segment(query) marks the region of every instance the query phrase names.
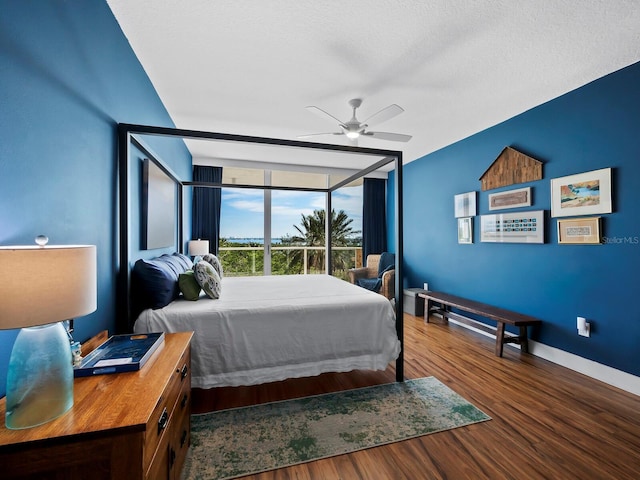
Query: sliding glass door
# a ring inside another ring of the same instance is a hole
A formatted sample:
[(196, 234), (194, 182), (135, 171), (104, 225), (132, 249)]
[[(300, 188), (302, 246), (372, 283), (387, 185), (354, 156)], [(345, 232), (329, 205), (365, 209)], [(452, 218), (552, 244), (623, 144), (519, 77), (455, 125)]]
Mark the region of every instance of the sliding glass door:
[(271, 251), (271, 274), (276, 275), (325, 273), (324, 259), (325, 243), (324, 224), (320, 225), (316, 219), (324, 216), (326, 200), (326, 193), (273, 190), (271, 194), (271, 217), (270, 221), (272, 236)]
[[(223, 183), (264, 186), (272, 188), (223, 188), (222, 193), (219, 251), (226, 275), (233, 276), (280, 275), (295, 274), (326, 274), (325, 259), (326, 244), (325, 227), (327, 194), (322, 192), (292, 190), (286, 189), (294, 184), (314, 188), (327, 188), (329, 180), (325, 174), (225, 168)], [(332, 195), (334, 232), (332, 240), (334, 270), (337, 275), (346, 278), (346, 270), (357, 265), (361, 246), (362, 189), (359, 184), (341, 189)]]
[(265, 191), (256, 189), (234, 188), (223, 188), (222, 193), (220, 227), (219, 255), (224, 268), (225, 275), (232, 276), (258, 276), (264, 274), (265, 255), (264, 232), (264, 195)]

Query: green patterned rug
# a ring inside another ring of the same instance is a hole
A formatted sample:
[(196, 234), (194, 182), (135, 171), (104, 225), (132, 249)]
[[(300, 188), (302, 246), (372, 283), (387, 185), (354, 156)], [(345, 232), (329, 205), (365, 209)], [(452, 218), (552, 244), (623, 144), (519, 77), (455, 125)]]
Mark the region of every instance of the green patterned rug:
[(181, 476), (185, 480), (222, 480), (265, 471), (373, 447), (488, 420), (488, 416), (433, 377), (419, 379), (297, 399), (239, 408), (192, 416), (191, 448)]

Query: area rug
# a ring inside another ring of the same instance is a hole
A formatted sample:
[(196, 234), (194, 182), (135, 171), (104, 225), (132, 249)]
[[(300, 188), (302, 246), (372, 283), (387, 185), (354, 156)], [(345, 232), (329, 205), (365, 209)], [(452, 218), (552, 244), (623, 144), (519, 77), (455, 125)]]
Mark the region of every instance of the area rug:
[(398, 383), (387, 384), (321, 395), (227, 410), (192, 416), (191, 448), (183, 470), (183, 480), (222, 480), (270, 470), (386, 444), (488, 420), (488, 416), (432, 376)]

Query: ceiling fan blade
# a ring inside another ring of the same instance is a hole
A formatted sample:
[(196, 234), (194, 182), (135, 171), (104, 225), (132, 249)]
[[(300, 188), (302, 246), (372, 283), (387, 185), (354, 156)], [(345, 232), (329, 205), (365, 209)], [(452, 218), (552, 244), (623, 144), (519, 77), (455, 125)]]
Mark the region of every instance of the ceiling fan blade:
[(315, 114), (324, 118), (324, 117), (328, 117), (339, 124), (339, 125), (343, 125), (344, 123), (340, 120), (327, 112), (315, 106), (307, 106), (306, 109), (311, 112)]
[(296, 137), (300, 139), (309, 138), (317, 136), (336, 135), (344, 135), (344, 133), (342, 132), (327, 132), (323, 133), (319, 133), (300, 135)]
[(407, 142), (413, 137), (410, 135), (400, 134), (396, 133), (384, 132), (377, 132), (367, 131), (360, 135), (372, 136), (377, 139), (393, 141), (403, 142)]
[(405, 111), (401, 107), (395, 104), (392, 104), (374, 114), (367, 119), (362, 122), (362, 124), (372, 125), (381, 123), (390, 119)]

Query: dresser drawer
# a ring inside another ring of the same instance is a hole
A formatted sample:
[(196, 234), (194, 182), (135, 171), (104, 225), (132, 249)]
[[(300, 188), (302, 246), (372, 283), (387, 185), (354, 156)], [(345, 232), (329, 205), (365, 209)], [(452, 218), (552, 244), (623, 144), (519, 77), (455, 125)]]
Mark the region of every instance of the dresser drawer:
[(171, 414), (165, 432), (161, 435), (159, 444), (155, 455), (145, 478), (151, 480), (179, 479), (179, 475), (188, 450), (190, 439), (190, 425), (191, 401), (189, 384), (185, 382)]
[(188, 451), (190, 443), (191, 395), (190, 389), (184, 391), (179, 400), (174, 412), (175, 422), (172, 426), (169, 457), (170, 478), (178, 479)]
[(173, 437), (172, 432), (178, 422), (174, 417), (186, 409), (191, 410), (191, 383), (190, 352), (188, 348), (181, 356), (176, 368), (172, 373), (165, 389), (157, 403), (146, 429), (144, 453), (144, 469), (148, 472), (148, 477), (153, 479), (168, 478), (166, 474), (162, 474), (163, 470), (168, 472), (169, 444)]
[(190, 351), (188, 348), (183, 354), (177, 364), (177, 368), (172, 373), (165, 389), (160, 397), (152, 414), (146, 428), (144, 454), (144, 472), (150, 468), (152, 462), (156, 463), (159, 460), (153, 458), (157, 456), (163, 456), (166, 452), (160, 451), (168, 445), (169, 441), (169, 431), (173, 422), (174, 409), (180, 406), (186, 394), (190, 404)]

